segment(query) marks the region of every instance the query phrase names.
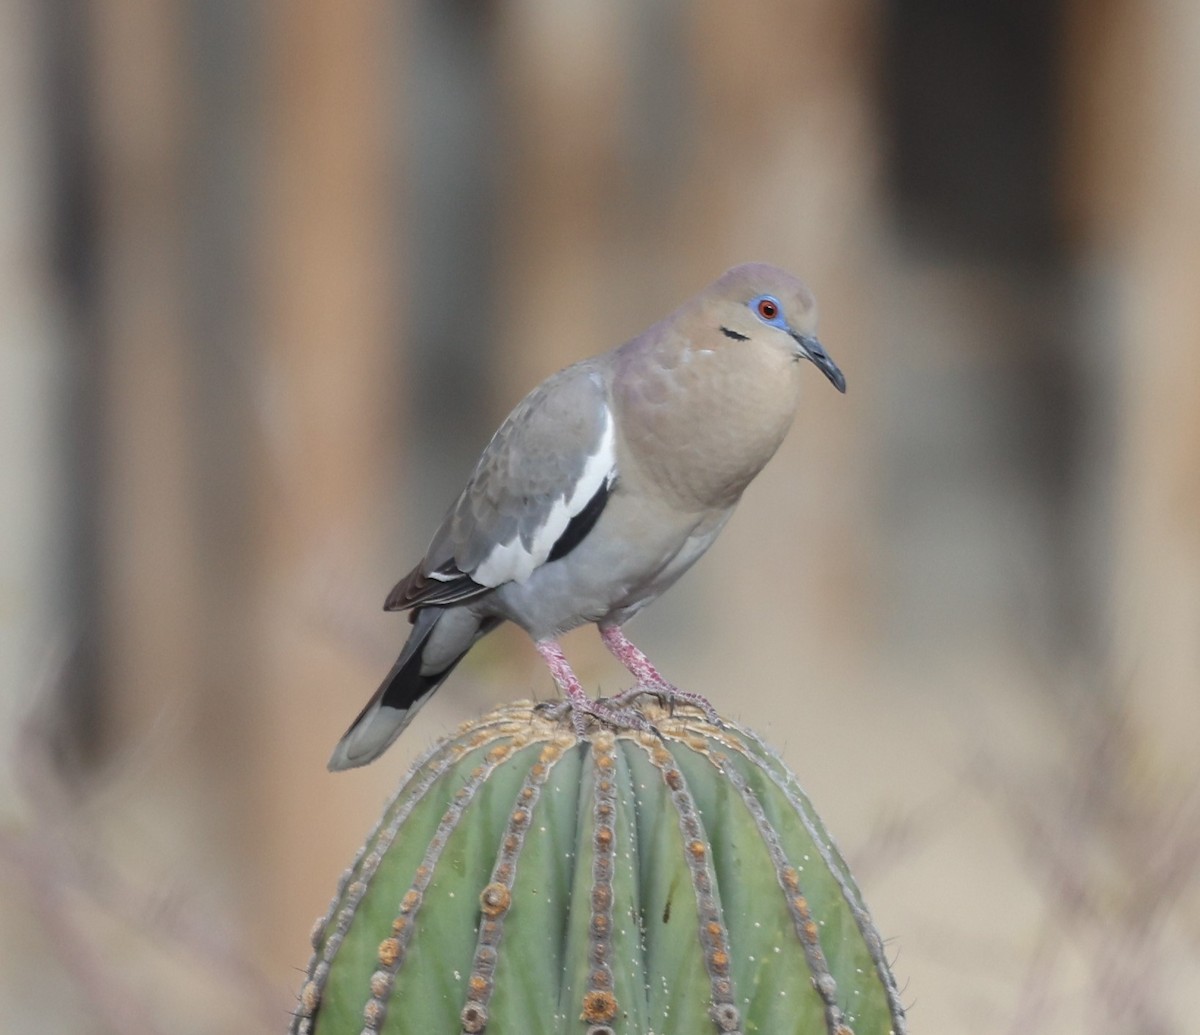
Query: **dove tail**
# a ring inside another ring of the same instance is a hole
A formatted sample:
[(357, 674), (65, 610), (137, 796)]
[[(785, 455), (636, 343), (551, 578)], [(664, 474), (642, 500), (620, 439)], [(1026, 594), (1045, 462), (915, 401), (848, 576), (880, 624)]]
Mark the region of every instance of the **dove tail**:
[(426, 701), (433, 694), (475, 642), (498, 625), (501, 619), (473, 616), (461, 608), (425, 607), (416, 612), (411, 634), (395, 663), (375, 693), (339, 741), (328, 763), (329, 771), (339, 771), (365, 765), (377, 758), (392, 744)]

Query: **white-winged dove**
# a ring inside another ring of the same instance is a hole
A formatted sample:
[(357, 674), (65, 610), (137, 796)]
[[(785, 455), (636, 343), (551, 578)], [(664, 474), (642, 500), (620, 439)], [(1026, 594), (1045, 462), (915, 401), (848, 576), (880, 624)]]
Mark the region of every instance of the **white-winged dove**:
[(814, 297), (802, 282), (781, 268), (748, 263), (732, 269), (661, 322), (611, 352), (572, 365), (547, 379), (521, 402), (496, 432), (419, 564), (390, 592), (385, 610), (411, 610), (412, 631), (390, 673), (338, 744), (328, 765), (335, 771), (371, 762), (388, 747), (476, 641), (507, 619), (530, 634), (581, 730), (586, 716), (617, 722), (638, 720), (619, 703), (591, 700), (571, 670), (555, 638), (584, 623), (597, 623), (604, 643), (639, 682), (635, 690), (686, 699), (712, 712), (704, 698), (675, 690), (624, 635), (620, 626), (673, 584), (709, 547), (730, 517), (743, 491), (778, 448), (794, 419), (803, 360), (810, 360), (844, 393), (845, 377), (816, 339)]

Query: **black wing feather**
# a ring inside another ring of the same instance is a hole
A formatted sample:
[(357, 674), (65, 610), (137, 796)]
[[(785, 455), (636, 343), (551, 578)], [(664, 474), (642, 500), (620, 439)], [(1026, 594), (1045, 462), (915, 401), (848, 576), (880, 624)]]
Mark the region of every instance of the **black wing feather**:
[(567, 555), (579, 545), (593, 528), (605, 508), (612, 491), (613, 483), (606, 479), (581, 511), (572, 518), (563, 532), (553, 545), (546, 562), (553, 562)]

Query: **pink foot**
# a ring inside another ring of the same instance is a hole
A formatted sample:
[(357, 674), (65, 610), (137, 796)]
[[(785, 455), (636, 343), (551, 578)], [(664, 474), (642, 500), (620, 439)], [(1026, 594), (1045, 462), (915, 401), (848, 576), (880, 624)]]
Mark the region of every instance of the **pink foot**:
[(637, 680), (637, 686), (611, 699), (613, 707), (625, 708), (641, 695), (650, 694), (658, 697), (670, 706), (678, 702), (689, 704), (701, 710), (710, 723), (719, 726), (725, 725), (712, 705), (703, 695), (682, 690), (670, 683), (662, 676), (644, 653), (626, 637), (619, 626), (605, 626), (600, 628), (601, 638), (607, 648)]
[(587, 695), (557, 642), (550, 640), (535, 641), (535, 647), (547, 665), (556, 684), (566, 700), (550, 708), (551, 713), (557, 713), (563, 708), (569, 710), (573, 728), (577, 736), (582, 739), (586, 736), (588, 717), (618, 728), (632, 728), (641, 731), (658, 733), (654, 726), (638, 713), (609, 701), (592, 699)]

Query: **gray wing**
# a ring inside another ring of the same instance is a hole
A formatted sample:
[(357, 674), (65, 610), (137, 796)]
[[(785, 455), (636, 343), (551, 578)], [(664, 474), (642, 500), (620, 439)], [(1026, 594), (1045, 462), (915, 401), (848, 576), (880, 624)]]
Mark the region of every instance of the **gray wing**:
[(389, 610), (458, 603), (484, 594), (508, 581), (522, 581), (541, 565), (562, 556), (582, 540), (602, 512), (616, 477), (615, 433), (602, 370), (593, 359), (565, 369), (542, 383), (516, 407), (489, 442), (464, 490), (444, 520), (421, 563), (393, 589), (384, 607)]

